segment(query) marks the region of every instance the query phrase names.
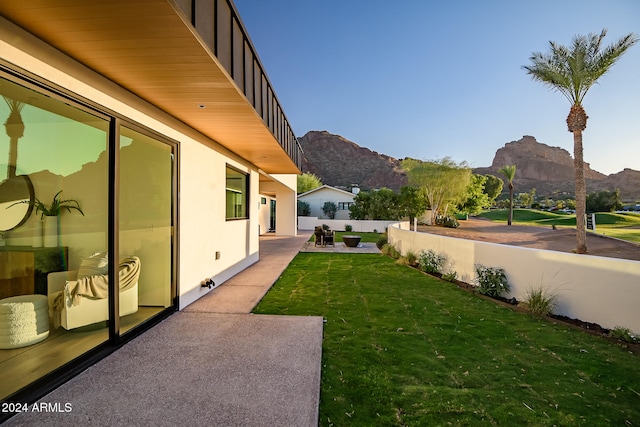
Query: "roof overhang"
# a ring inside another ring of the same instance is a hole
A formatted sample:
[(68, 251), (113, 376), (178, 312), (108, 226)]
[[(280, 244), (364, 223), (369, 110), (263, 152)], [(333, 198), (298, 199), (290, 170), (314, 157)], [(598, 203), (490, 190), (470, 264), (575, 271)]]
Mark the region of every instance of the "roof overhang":
[(300, 173), (296, 164), (282, 147), (251, 104), (179, 9), (169, 0), (117, 0), (107, 1), (69, 0), (0, 0), (0, 14), (57, 49), (205, 135), (268, 173)]

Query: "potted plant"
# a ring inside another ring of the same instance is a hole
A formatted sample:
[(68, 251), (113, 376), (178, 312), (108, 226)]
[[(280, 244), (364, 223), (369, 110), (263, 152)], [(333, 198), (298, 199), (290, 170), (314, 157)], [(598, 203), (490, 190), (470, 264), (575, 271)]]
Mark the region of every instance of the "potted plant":
[(59, 197), (62, 191), (61, 189), (54, 197), (50, 205), (47, 205), (41, 201), (36, 197), (35, 199), (34, 206), (36, 209), (36, 214), (42, 211), (41, 218), (42, 220), (45, 216), (52, 217), (56, 217), (60, 214), (62, 209), (66, 209), (67, 211), (76, 210), (84, 216), (84, 214), (77, 200), (70, 199), (61, 201)]
[[(44, 247), (54, 247), (58, 245), (58, 217), (64, 208), (69, 212), (75, 210), (79, 212), (84, 216), (84, 213), (80, 207), (79, 202), (72, 199), (60, 200), (61, 189), (53, 198), (50, 204), (46, 204), (36, 197), (34, 202), (34, 206), (36, 210), (36, 214), (41, 212), (41, 219), (43, 223), (38, 224), (36, 234), (34, 241), (34, 246), (39, 246), (37, 242), (41, 230), (41, 225), (44, 226)], [(28, 201), (21, 201), (20, 203), (28, 203)]]

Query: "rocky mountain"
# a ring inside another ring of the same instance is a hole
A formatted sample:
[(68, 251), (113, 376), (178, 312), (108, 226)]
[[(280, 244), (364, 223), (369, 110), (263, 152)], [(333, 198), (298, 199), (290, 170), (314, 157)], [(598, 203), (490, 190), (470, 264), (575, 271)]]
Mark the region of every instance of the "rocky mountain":
[(603, 180), (590, 183), (590, 187), (593, 191), (610, 190), (608, 191), (619, 189), (623, 201), (630, 202), (640, 202), (640, 171), (626, 168), (624, 170), (618, 173), (609, 175), (608, 177)]
[(312, 173), (319, 177), (322, 183), (336, 187), (349, 189), (355, 184), (365, 190), (385, 187), (396, 190), (408, 184), (407, 177), (400, 165), (400, 160), (372, 151), (342, 137), (325, 131), (310, 131), (298, 140), (304, 152), (302, 166), (304, 172)]
[[(567, 150), (557, 147), (553, 147), (539, 142), (532, 136), (525, 135), (520, 140), (507, 143), (496, 152), (491, 166), (473, 169), (476, 174), (490, 174), (501, 177), (499, 169), (507, 165), (516, 165), (516, 175), (513, 182), (517, 192), (527, 192), (536, 187), (537, 194), (568, 193), (574, 193), (574, 180), (573, 159)], [(585, 163), (585, 177), (588, 182), (603, 180), (606, 176), (591, 169), (588, 163)]]
[[(567, 150), (557, 147), (553, 147), (539, 142), (532, 136), (525, 135), (520, 140), (507, 143), (496, 152), (491, 166), (486, 168), (475, 168), (474, 172), (480, 174), (490, 174), (501, 177), (498, 170), (505, 165), (516, 165), (516, 175), (514, 182), (516, 192), (527, 192), (536, 187), (537, 195), (551, 195), (567, 193), (573, 197), (575, 189), (573, 158)], [(607, 176), (590, 168), (589, 164), (585, 162), (585, 175), (588, 193), (603, 190), (613, 191), (619, 189), (622, 200), (633, 201), (640, 199), (640, 171), (626, 169), (619, 173)]]
[[(324, 131), (310, 131), (299, 140), (304, 153), (303, 162), (303, 172), (315, 173), (324, 184), (350, 189), (352, 184), (357, 184), (364, 190), (385, 187), (397, 190), (408, 183), (406, 173), (402, 170), (400, 160), (370, 150), (340, 136)], [(573, 158), (567, 150), (538, 142), (533, 136), (523, 136), (520, 140), (508, 142), (496, 152), (491, 166), (475, 168), (474, 173), (501, 176), (497, 170), (506, 165), (516, 165), (516, 176), (514, 181), (516, 192), (527, 192), (535, 187), (538, 195), (552, 196), (565, 193), (573, 197), (574, 183)], [(625, 201), (632, 202), (640, 200), (640, 171), (629, 169), (607, 176), (590, 168), (589, 164), (585, 162), (585, 172), (588, 192), (620, 189), (621, 198)]]

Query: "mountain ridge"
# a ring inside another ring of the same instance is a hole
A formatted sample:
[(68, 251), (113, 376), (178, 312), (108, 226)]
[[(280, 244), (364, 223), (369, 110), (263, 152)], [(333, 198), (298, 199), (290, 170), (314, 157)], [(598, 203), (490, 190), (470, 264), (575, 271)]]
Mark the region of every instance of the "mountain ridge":
[[(332, 134), (326, 131), (310, 131), (302, 137), (298, 139), (303, 150), (302, 171), (317, 175), (324, 184), (347, 189), (356, 184), (366, 190), (384, 187), (397, 190), (408, 183), (406, 172), (402, 169), (401, 160), (368, 149), (339, 135)], [(506, 165), (516, 164), (516, 175), (514, 182), (516, 192), (527, 192), (535, 188), (538, 195), (550, 196), (564, 193), (571, 195), (575, 192), (574, 182), (573, 158), (567, 150), (542, 143), (529, 135), (524, 135), (521, 139), (508, 142), (497, 150), (490, 166), (473, 168), (475, 174), (490, 174), (500, 177), (499, 169)], [(625, 201), (633, 201), (640, 200), (640, 171), (627, 168), (615, 174), (606, 175), (592, 169), (589, 164), (585, 162), (585, 174), (588, 192), (619, 189), (621, 198)]]

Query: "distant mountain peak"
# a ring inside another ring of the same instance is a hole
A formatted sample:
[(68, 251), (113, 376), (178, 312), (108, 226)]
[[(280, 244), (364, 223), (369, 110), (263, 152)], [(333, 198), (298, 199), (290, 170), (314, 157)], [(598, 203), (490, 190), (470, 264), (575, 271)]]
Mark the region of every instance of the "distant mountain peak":
[[(401, 166), (401, 160), (373, 151), (343, 137), (325, 131), (310, 131), (298, 140), (304, 152), (302, 165), (303, 171), (313, 173), (325, 184), (337, 187), (350, 188), (354, 183), (364, 190), (386, 187), (396, 190), (408, 184), (407, 177)], [(549, 195), (561, 193), (574, 194), (575, 188), (573, 158), (567, 150), (538, 142), (534, 136), (524, 135), (521, 139), (508, 142), (496, 152), (491, 166), (475, 168), (473, 173), (482, 174), (490, 174), (500, 177), (499, 169), (508, 165), (516, 164), (516, 175), (514, 181), (517, 192), (526, 192), (535, 187), (538, 195)], [(607, 176), (590, 168), (589, 164), (585, 162), (585, 172), (588, 192), (620, 189), (622, 200), (633, 200), (640, 199), (640, 172), (628, 168), (618, 173)]]
[(327, 131), (310, 131), (302, 137), (298, 139), (304, 153), (302, 162), (303, 172), (308, 172), (317, 175), (323, 183), (332, 186), (350, 188), (354, 183), (366, 190), (385, 187), (397, 190), (401, 187), (407, 185), (407, 177), (401, 167), (399, 160), (363, 147), (339, 135), (332, 134)]

